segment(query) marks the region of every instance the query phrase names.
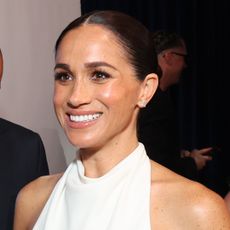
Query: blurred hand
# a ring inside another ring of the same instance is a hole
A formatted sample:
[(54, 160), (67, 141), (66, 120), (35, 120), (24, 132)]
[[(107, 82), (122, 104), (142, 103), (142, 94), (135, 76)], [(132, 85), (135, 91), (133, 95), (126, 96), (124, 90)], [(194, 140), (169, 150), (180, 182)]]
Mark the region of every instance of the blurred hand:
[(181, 153), (181, 157), (192, 157), (194, 160), (196, 164), (198, 170), (199, 170), (203, 169), (207, 162), (208, 161), (212, 160), (212, 156), (210, 156), (212, 149), (212, 147), (208, 147), (208, 148), (199, 149), (195, 149), (190, 152), (191, 151), (186, 150), (182, 150)]

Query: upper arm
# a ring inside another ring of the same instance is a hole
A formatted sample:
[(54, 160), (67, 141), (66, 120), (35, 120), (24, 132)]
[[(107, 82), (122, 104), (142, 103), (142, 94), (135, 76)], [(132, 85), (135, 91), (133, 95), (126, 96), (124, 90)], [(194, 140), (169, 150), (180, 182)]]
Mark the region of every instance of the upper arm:
[(33, 205), (32, 195), (31, 186), (30, 184), (21, 189), (17, 196), (15, 207), (14, 224), (14, 230), (25, 230), (29, 228), (29, 223), (31, 219), (33, 214), (33, 210), (31, 210), (31, 209)]
[(218, 230), (223, 229), (230, 230), (230, 217), (223, 199), (219, 195), (208, 189), (204, 186), (196, 182), (193, 182), (175, 174), (170, 172), (155, 164), (155, 170), (153, 175), (151, 195), (151, 225), (157, 229), (182, 229), (191, 230), (208, 229)]
[(14, 224), (14, 230), (25, 230), (32, 229), (33, 226), (37, 220), (44, 206), (53, 190), (53, 189), (58, 181), (62, 175), (63, 174), (55, 174), (57, 175), (44, 176), (37, 179), (29, 183), (29, 184), (22, 188), (18, 194), (16, 201), (15, 209)]
[(213, 192), (208, 190), (206, 193), (206, 191), (199, 197), (195, 200), (194, 204), (190, 204), (192, 205), (192, 217), (198, 229), (213, 229), (217, 230), (220, 229), (222, 230), (227, 229), (225, 230), (230, 229), (230, 215), (225, 204), (223, 199), (217, 194)]
[(225, 198), (225, 203), (226, 203), (229, 211), (230, 213), (230, 190), (225, 197), (224, 200)]

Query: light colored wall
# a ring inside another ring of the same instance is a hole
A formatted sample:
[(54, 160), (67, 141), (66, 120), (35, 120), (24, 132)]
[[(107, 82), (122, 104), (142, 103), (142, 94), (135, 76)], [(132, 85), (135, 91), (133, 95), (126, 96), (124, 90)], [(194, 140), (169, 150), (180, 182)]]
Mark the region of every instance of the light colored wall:
[(0, 44), (4, 57), (4, 70), (2, 84), (2, 88), (0, 91), (0, 116), (31, 129), (39, 133), (45, 146), (49, 166), (51, 173), (63, 171), (74, 156), (75, 150), (67, 141), (56, 119), (53, 108), (52, 99), (54, 76), (53, 78), (54, 56), (54, 45), (57, 38), (60, 33), (69, 22), (80, 15), (80, 0), (0, 0)]

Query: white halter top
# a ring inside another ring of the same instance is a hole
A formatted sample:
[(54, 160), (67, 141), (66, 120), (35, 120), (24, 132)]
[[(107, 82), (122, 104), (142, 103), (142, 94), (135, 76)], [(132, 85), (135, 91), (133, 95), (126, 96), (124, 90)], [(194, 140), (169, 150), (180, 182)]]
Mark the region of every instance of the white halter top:
[(151, 170), (150, 161), (145, 151), (143, 144), (139, 143), (138, 147), (127, 157), (118, 164), (106, 174), (98, 178), (89, 178), (84, 176), (84, 167), (79, 157), (73, 162), (69, 166), (61, 178), (56, 185), (33, 229), (34, 230), (151, 230), (150, 219), (150, 198)]

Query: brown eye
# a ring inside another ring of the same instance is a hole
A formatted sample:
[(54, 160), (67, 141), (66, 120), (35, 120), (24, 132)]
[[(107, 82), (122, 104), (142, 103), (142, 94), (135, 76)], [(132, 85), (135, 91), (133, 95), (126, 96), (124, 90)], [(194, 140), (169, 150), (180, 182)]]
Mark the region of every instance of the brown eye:
[(64, 73), (56, 73), (55, 76), (55, 80), (58, 81), (64, 82), (71, 81), (73, 79), (72, 76), (68, 75), (70, 74)]
[(93, 74), (92, 79), (96, 81), (100, 81), (110, 78), (110, 75), (107, 73), (103, 71), (95, 71)]

